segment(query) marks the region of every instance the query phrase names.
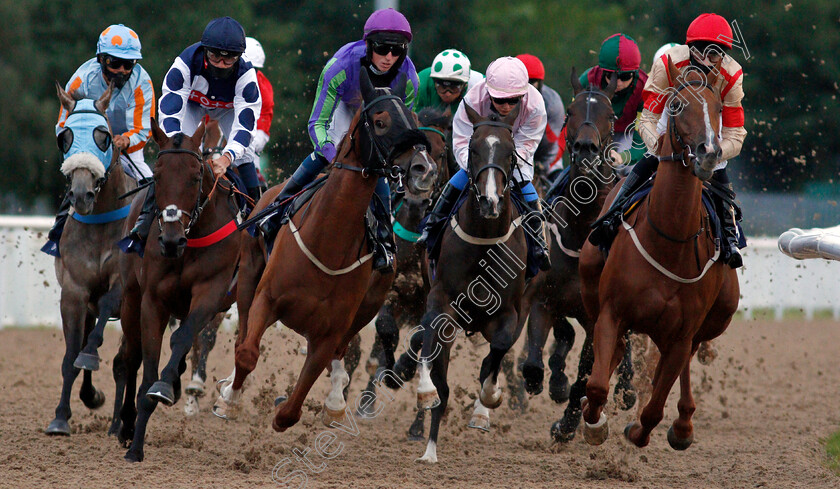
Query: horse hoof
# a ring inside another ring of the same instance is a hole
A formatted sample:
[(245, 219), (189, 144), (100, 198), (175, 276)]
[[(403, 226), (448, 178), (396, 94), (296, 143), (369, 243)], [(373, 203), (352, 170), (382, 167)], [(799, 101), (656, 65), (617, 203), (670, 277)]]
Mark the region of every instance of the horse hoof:
[(97, 409), (104, 405), (106, 399), (104, 394), (100, 389), (95, 389), (92, 398), (88, 398), (80, 396), (84, 405), (90, 409)]
[(197, 415), (200, 411), (199, 403), (196, 397), (191, 395), (188, 395), (185, 401), (184, 410), (186, 416), (191, 417)]
[(634, 440), (631, 435), (632, 430), (636, 428), (641, 429), (642, 427), (638, 421), (634, 421), (627, 424), (624, 430), (624, 435), (627, 440), (631, 443), (640, 448), (642, 448), (648, 445), (650, 437), (649, 435), (645, 439), (638, 442)]
[(274, 401), (274, 406), (276, 407), (283, 402), (285, 402), (288, 398), (287, 396), (283, 395), (276, 397)]
[(188, 395), (193, 396), (197, 398), (205, 396), (205, 383), (201, 381), (197, 380), (191, 380), (187, 386), (184, 392)]
[(332, 423), (341, 424), (345, 423), (345, 409), (331, 409), (325, 405), (322, 412), (321, 416), (321, 420), (323, 424), (327, 427), (332, 427)]
[(441, 402), (436, 389), (428, 392), (417, 392), (417, 408), (420, 409), (426, 410), (435, 408), (439, 406)]
[(99, 368), (100, 358), (95, 354), (84, 353), (82, 352), (76, 358), (73, 365), (75, 368), (92, 371), (97, 371)]
[(562, 443), (567, 443), (572, 441), (575, 437), (576, 429), (572, 429), (571, 431), (564, 431), (565, 426), (564, 419), (557, 421), (553, 423), (550, 429), (550, 434), (552, 438), (557, 442)]
[(212, 413), (219, 418), (227, 420), (235, 420), (238, 416), (240, 412), (240, 408), (238, 403), (229, 403), (220, 396), (216, 401), (212, 409)]
[(626, 411), (633, 407), (635, 405), (637, 398), (635, 390), (632, 386), (623, 387), (621, 388), (617, 386), (614, 392), (614, 401), (621, 410)]
[[(216, 382), (216, 387), (217, 393), (221, 394), (222, 389), (227, 386), (231, 384), (232, 384), (233, 380), (229, 378), (225, 378)], [(244, 389), (244, 384), (243, 387)]]
[(567, 377), (563, 372), (556, 374), (552, 374), (549, 383), (549, 396), (555, 403), (560, 404), (567, 402), (570, 396), (570, 385)]
[(175, 394), (172, 385), (160, 380), (154, 383), (149, 389), (146, 394), (147, 399), (160, 402), (168, 406), (172, 406), (175, 401)]
[(488, 432), (490, 431), (490, 420), (488, 416), (481, 414), (473, 414), (471, 419), (468, 424), (468, 428), (473, 428)]
[(667, 434), (667, 438), (670, 445), (674, 450), (680, 451), (685, 450), (690, 447), (693, 442), (694, 436), (693, 431), (689, 437), (684, 439), (677, 436), (672, 425), (669, 429)]
[(366, 363), (366, 372), (371, 376), (375, 376), (379, 368), (379, 363), (378, 359), (373, 358), (369, 358)]
[(527, 363), (522, 366), (522, 375), (524, 382), (525, 389), (529, 395), (538, 395), (543, 391), (544, 369), (542, 366)]
[(45, 431), (46, 434), (52, 436), (71, 436), (71, 429), (67, 420), (61, 419), (56, 418), (49, 424)]
[(711, 343), (702, 341), (698, 349), (697, 356), (698, 360), (702, 365), (707, 366), (709, 365), (717, 358), (718, 354), (717, 350)]
[(489, 409), (496, 409), (501, 405), (502, 401), (502, 394), (501, 389), (497, 389), (495, 398), (491, 395), (485, 395), (483, 387), (479, 394), (480, 400), (482, 405)]
[(584, 439), (588, 444), (597, 446), (603, 444), (609, 436), (609, 426), (605, 414), (601, 413), (599, 421), (594, 424), (585, 423), (584, 430)]
[(407, 441), (425, 441), (424, 430), (424, 425), (422, 420), (416, 420), (410, 427), (407, 434)]
[(143, 452), (141, 450), (139, 453), (129, 449), (124, 457), (126, 461), (134, 463), (142, 462), (144, 458)]
[(121, 421), (118, 417), (112, 421), (112, 422), (107, 433), (108, 436), (113, 436), (118, 434), (121, 428)]
[(398, 382), (392, 375), (384, 375), (388, 370), (384, 367), (379, 367), (375, 373), (374, 378), (383, 383), (388, 388), (393, 390), (397, 390), (401, 388), (404, 384)]

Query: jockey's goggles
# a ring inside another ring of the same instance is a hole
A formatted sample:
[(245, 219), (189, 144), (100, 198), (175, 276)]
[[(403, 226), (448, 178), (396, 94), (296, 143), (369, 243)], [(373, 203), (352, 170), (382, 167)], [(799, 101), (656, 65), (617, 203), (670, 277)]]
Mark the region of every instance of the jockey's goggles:
[(519, 103), (522, 97), (520, 95), (519, 97), (503, 98), (504, 99), (490, 97), (495, 104), (500, 105), (509, 105), (514, 106)]
[(389, 52), (393, 55), (397, 57), (401, 56), (405, 53), (406, 49), (406, 44), (399, 44), (379, 42), (372, 42), (372, 49), (375, 54), (383, 56), (387, 55)]
[[(626, 82), (632, 80), (636, 76), (637, 70), (629, 71), (618, 72), (618, 80)], [(603, 70), (604, 76), (605, 81), (609, 82), (609, 79), (615, 71), (611, 70)]]
[(137, 60), (131, 59), (125, 59), (114, 57), (109, 55), (105, 55), (102, 60), (107, 67), (113, 70), (117, 70), (121, 68), (131, 71), (136, 64)]
[(206, 49), (207, 56), (209, 60), (216, 63), (224, 61), (228, 64), (232, 64), (236, 62), (240, 57), (241, 53), (226, 51), (215, 49)]
[(433, 79), (435, 86), (446, 92), (450, 92), (455, 93), (461, 91), (464, 87), (466, 83), (456, 80)]

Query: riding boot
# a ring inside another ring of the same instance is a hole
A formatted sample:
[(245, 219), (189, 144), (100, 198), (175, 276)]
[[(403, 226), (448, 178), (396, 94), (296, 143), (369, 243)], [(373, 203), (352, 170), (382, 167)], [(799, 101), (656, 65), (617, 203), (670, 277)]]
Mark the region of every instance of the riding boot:
[(462, 191), (449, 183), (447, 183), (443, 189), (434, 207), (427, 217), (426, 222), (421, 235), (418, 239), (417, 243), (425, 243), (429, 236), (429, 230), (436, 226), (442, 221), (448, 218), (458, 199)]
[[(274, 200), (275, 203), (284, 202), (299, 192), (307, 185), (313, 181), (318, 175), (329, 163), (322, 155), (316, 153), (312, 153), (303, 161)], [(282, 219), (281, 213), (274, 213), (261, 220), (258, 224), (260, 230), (266, 238), (275, 236), (280, 227), (280, 223)]]
[(70, 200), (68, 194), (65, 194), (55, 218), (55, 222), (48, 234), (48, 242), (40, 250), (55, 257), (60, 257), (59, 244), (62, 233), (68, 217), (71, 206)]
[(253, 201), (255, 205), (259, 200), (263, 192), (263, 190), (261, 186), (256, 186), (258, 187), (251, 187), (247, 188), (247, 191), (248, 195)]
[[(739, 250), (739, 237), (735, 213), (733, 205), (716, 196), (714, 199), (721, 222), (724, 238), (726, 242), (723, 246), (723, 261), (732, 268), (736, 269), (743, 266), (743, 259)], [(732, 191), (731, 182), (728, 186), (730, 191)]]
[(391, 220), (391, 214), (376, 194), (373, 198), (379, 200), (372, 207), (376, 223), (375, 239), (376, 243), (373, 253), (372, 261), (373, 269), (381, 273), (385, 274), (394, 272), (394, 259), (396, 251), (396, 245)]
[[(153, 184), (147, 187), (147, 191), (142, 208), (135, 225), (129, 233), (128, 237), (133, 243), (129, 248), (138, 251), (142, 250), (148, 237), (154, 217), (156, 204), (155, 201), (155, 185)], [(140, 248), (138, 250), (135, 245)]]
[(528, 210), (528, 216), (539, 216), (539, 223), (536, 228), (532, 228), (530, 218), (526, 220), (528, 233), (537, 245), (537, 249), (535, 249), (536, 256), (541, 270), (546, 271), (551, 270), (550, 253), (545, 237), (545, 219), (543, 215), (540, 200), (537, 199), (530, 202), (523, 201), (522, 203)]

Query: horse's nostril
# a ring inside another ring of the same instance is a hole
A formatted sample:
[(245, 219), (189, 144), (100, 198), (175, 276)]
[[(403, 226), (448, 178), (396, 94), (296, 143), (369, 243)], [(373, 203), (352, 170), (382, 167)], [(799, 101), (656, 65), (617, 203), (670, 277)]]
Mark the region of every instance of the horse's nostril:
[(73, 191), (72, 190), (68, 192), (68, 198), (71, 199), (71, 200), (75, 198), (75, 195)]
[(185, 247), (187, 243), (187, 239), (184, 237), (182, 237), (178, 239), (177, 245), (180, 249), (181, 248)]
[(86, 194), (86, 198), (90, 200), (93, 200), (95, 197), (95, 193), (91, 191), (87, 191)]

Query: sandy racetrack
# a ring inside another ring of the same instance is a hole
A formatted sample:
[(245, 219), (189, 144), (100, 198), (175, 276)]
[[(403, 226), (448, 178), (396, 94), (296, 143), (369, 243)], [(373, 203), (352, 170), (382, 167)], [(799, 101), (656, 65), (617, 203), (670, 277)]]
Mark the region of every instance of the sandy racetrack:
[[(358, 421), (358, 436), (335, 432), (344, 449), (334, 460), (324, 460), (312, 450), (308, 459), (324, 469), (317, 474), (295, 459), (293, 450), (311, 448), (317, 436), (326, 430), (316, 416), (330, 384), (325, 376), (316, 383), (298, 426), (278, 435), (270, 428), (271, 402), (297, 374), (304, 357), (295, 353), (302, 340), (292, 332), (272, 329), (266, 334), (265, 351), (245, 395), (246, 414), (237, 422), (224, 422), (208, 412), (215, 395), (201, 399), (202, 413), (188, 420), (183, 413), (183, 400), (171, 408), (160, 406), (151, 417), (144, 463), (128, 464), (116, 440), (106, 436), (113, 400), (113, 382), (110, 369), (120, 333), (111, 327), (106, 333), (102, 369), (94, 375), (94, 384), (107, 394), (106, 404), (94, 413), (77, 400), (81, 377), (77, 381), (72, 400), (74, 434), (68, 438), (48, 438), (42, 431), (52, 418), (61, 388), (60, 363), (65, 346), (59, 329), (0, 330), (0, 371), (3, 375), (0, 408), (0, 487), (280, 487), (271, 480), (273, 467), (287, 457), (292, 461), (278, 472), (281, 477), (296, 469), (307, 470), (307, 487), (400, 488), (439, 487), (732, 488), (840, 488), (840, 478), (824, 467), (825, 457), (819, 440), (840, 427), (840, 388), (837, 365), (840, 324), (826, 321), (781, 323), (736, 321), (716, 344), (721, 355), (710, 367), (693, 365), (693, 386), (696, 398), (695, 443), (687, 452), (674, 452), (664, 436), (676, 413), (676, 387), (666, 407), (665, 419), (653, 433), (650, 446), (639, 450), (625, 442), (620, 433), (635, 411), (617, 412), (611, 400), (607, 407), (612, 435), (602, 447), (587, 447), (580, 434), (569, 446), (552, 445), (547, 428), (563, 411), (545, 393), (531, 399), (528, 413), (516, 417), (505, 402), (491, 415), (492, 433), (466, 429), (477, 384), (478, 367), (487, 347), (476, 349), (464, 338), (457, 339), (450, 376), (450, 411), (443, 424), (436, 467), (414, 463), (426, 444), (405, 441), (405, 432), (413, 417), (414, 385), (407, 385), (390, 401), (383, 397), (384, 410), (374, 421)], [(207, 383), (227, 375), (232, 367), (232, 334), (221, 332), (216, 350), (211, 354)], [(352, 378), (351, 401), (363, 389), (368, 378), (361, 367)], [(364, 330), (363, 349), (369, 348), (372, 331)], [(571, 354), (575, 365), (579, 346)]]

